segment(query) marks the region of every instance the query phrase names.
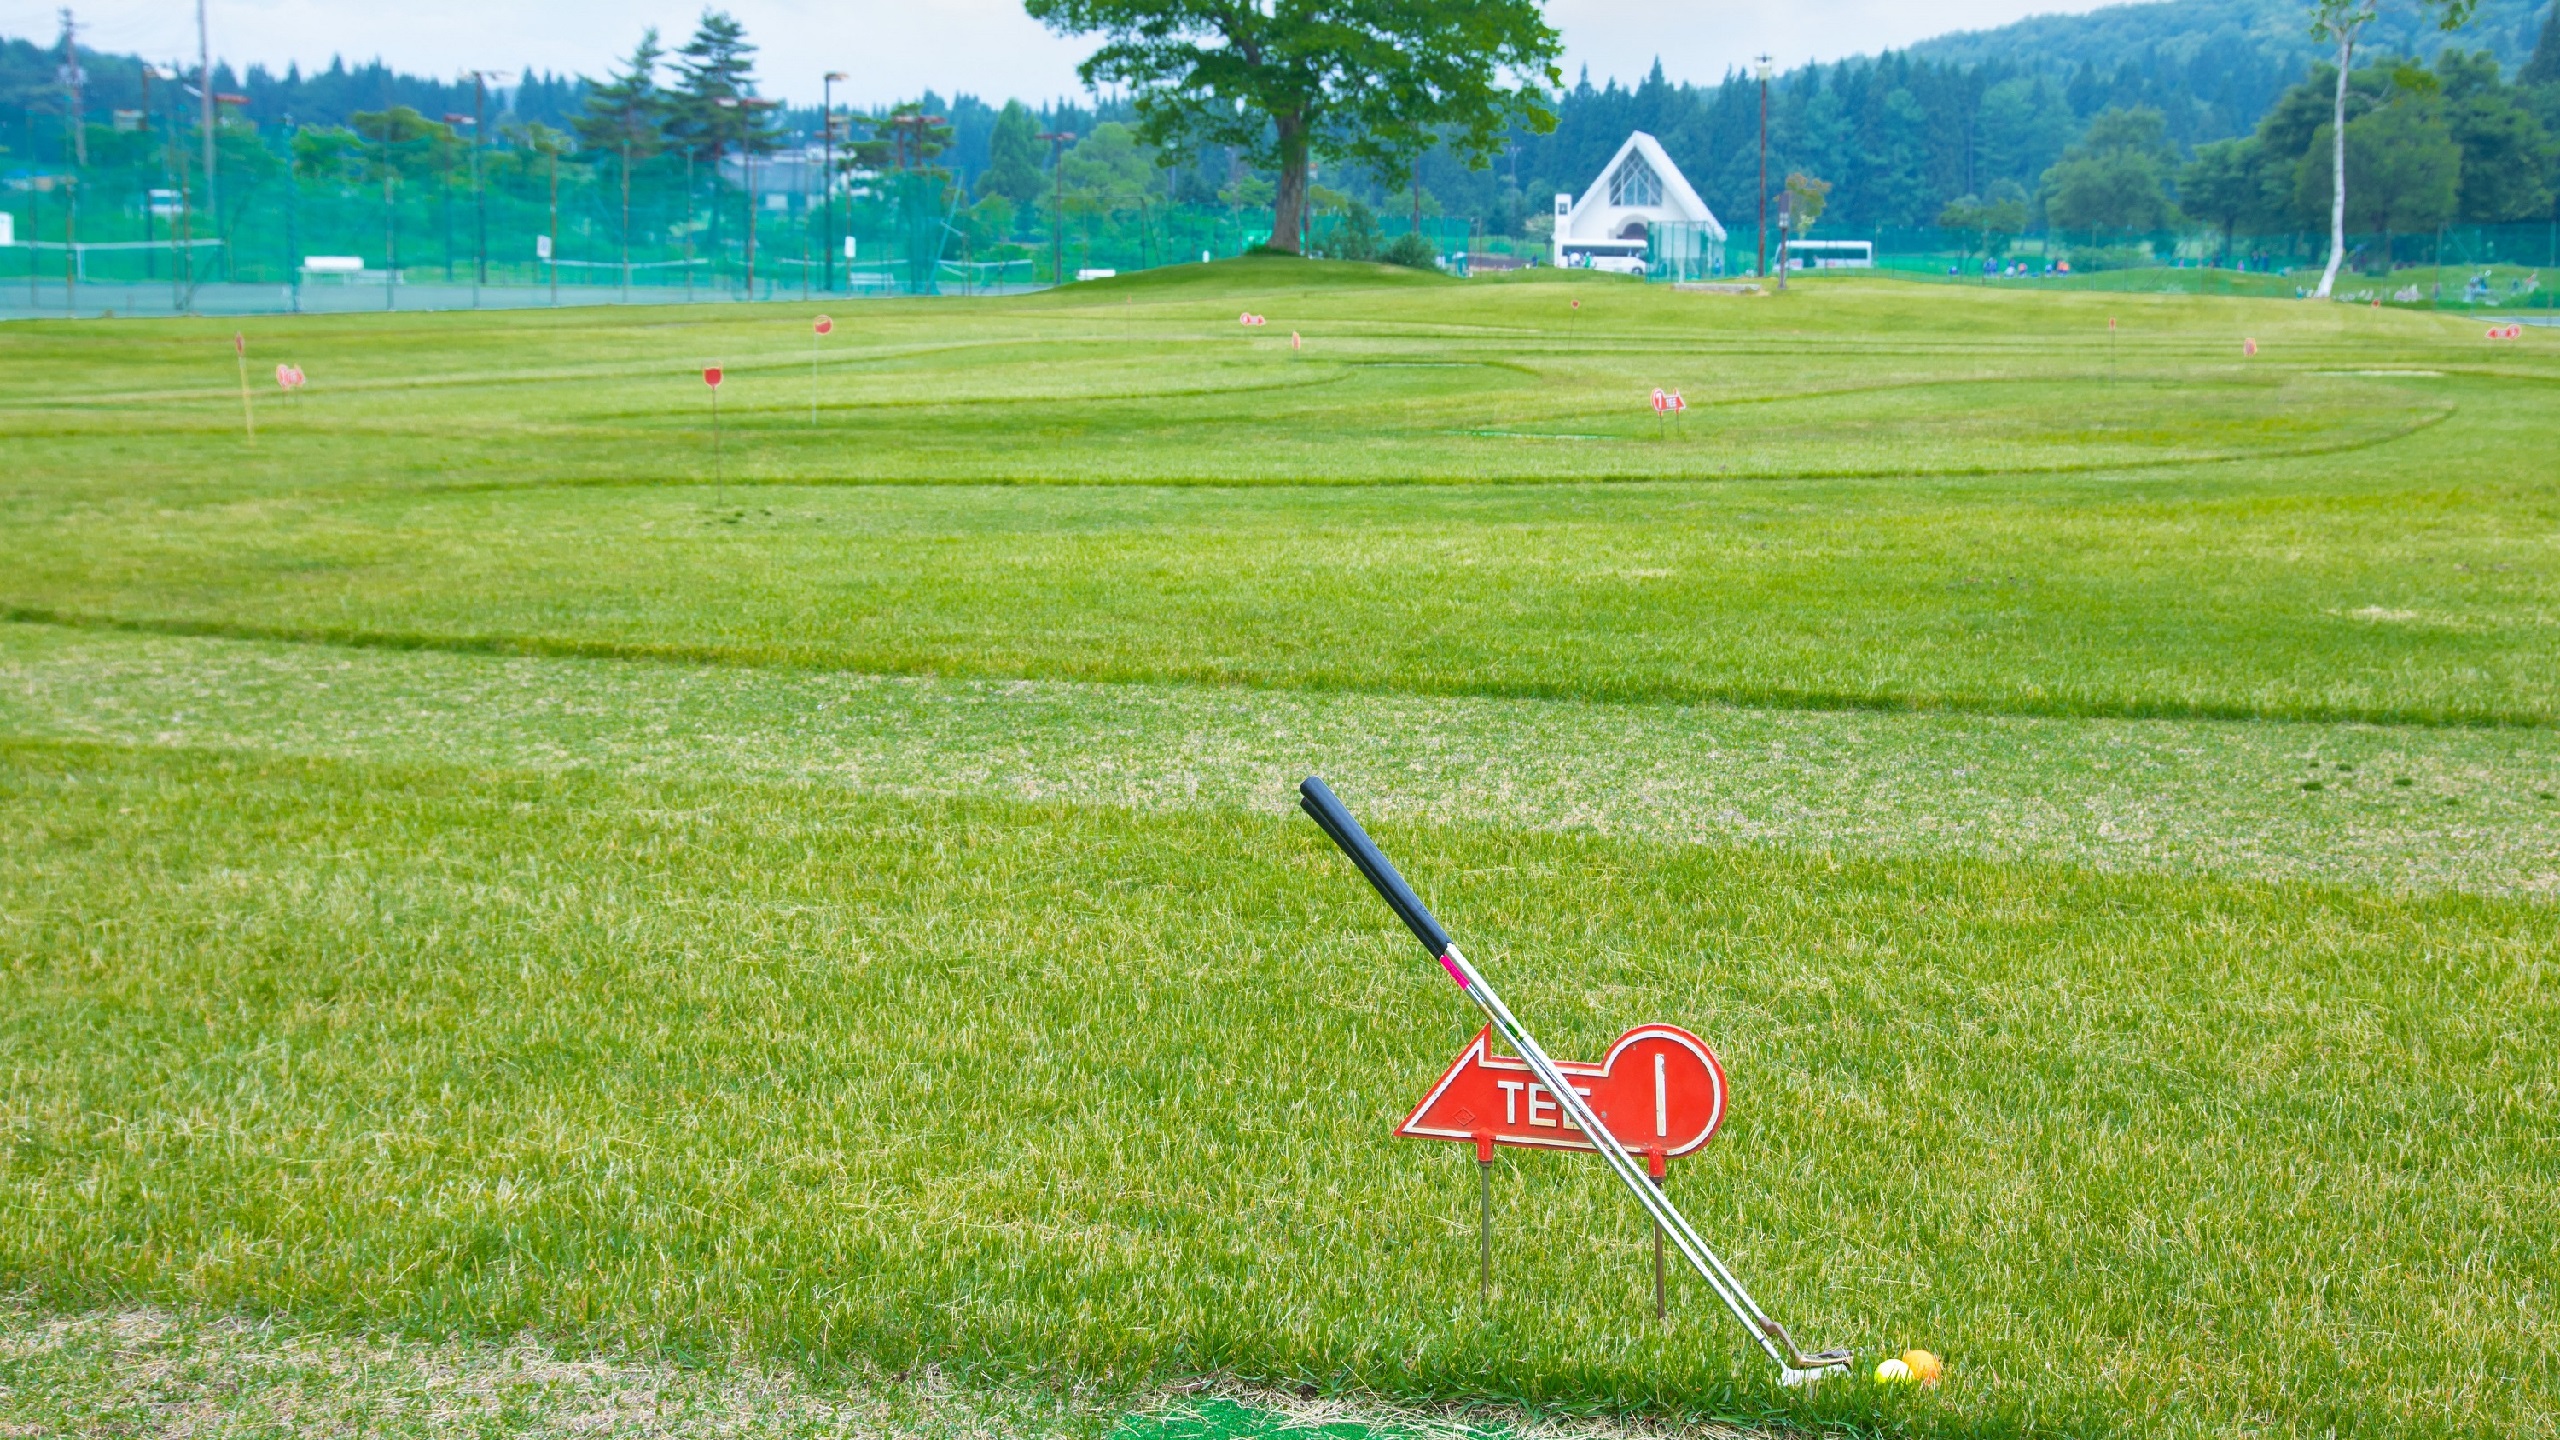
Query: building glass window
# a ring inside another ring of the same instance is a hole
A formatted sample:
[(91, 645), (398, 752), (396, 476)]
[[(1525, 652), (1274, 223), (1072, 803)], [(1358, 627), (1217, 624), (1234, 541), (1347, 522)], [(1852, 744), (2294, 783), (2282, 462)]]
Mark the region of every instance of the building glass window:
[(1661, 203), (1662, 191), (1660, 179), (1640, 155), (1631, 153), (1610, 177), (1609, 193), (1610, 203), (1619, 206), (1656, 206)]

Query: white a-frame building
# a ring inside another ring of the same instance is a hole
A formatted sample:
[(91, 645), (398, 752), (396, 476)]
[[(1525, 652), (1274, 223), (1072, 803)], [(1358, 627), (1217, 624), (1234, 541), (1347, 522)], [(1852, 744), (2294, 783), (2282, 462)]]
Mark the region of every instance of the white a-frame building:
[(1649, 255), (1681, 278), (1721, 272), (1726, 230), (1682, 175), (1654, 136), (1634, 131), (1579, 199), (1565, 193), (1555, 196), (1553, 264), (1645, 274)]

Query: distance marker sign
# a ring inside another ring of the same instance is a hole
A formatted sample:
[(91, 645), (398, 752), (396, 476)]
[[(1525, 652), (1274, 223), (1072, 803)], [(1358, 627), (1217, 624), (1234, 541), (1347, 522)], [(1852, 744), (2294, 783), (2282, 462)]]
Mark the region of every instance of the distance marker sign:
[[(1720, 1126), (1726, 1103), (1726, 1080), (1718, 1061), (1702, 1040), (1671, 1025), (1640, 1026), (1619, 1038), (1599, 1064), (1555, 1061), (1555, 1067), (1626, 1150), (1664, 1159), (1685, 1155), (1706, 1144)], [(1485, 1159), (1494, 1145), (1592, 1151), (1599, 1149), (1573, 1122), (1524, 1060), (1490, 1053), (1490, 1026), (1480, 1031), (1395, 1132), (1400, 1137), (1473, 1143)]]

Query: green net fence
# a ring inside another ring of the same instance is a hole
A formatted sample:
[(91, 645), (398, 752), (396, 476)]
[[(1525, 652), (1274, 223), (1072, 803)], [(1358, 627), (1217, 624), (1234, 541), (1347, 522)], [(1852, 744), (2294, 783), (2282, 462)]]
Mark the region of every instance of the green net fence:
[[(669, 154), (632, 162), (489, 147), (419, 170), (343, 156), (314, 174), (252, 138), (226, 135), (223, 160), (210, 187), (187, 165), (151, 164), (10, 177), (0, 215), (0, 314), (230, 313), (874, 295), (987, 294), (1238, 255), (1269, 238), (1270, 212), (1058, 191), (1021, 201), (972, 194), (937, 172), (854, 176), (828, 190), (821, 156), (779, 155), (711, 164)], [(1823, 227), (1783, 244), (1794, 268), (1863, 270), (1925, 283), (2291, 297), (2311, 290), (2328, 250), (2325, 234), (2006, 234), (1941, 230), (1846, 232)], [(2403, 306), (2528, 312), (2553, 310), (2560, 287), (2560, 223), (2536, 223), (2352, 238), (2339, 298)], [(1409, 261), (1467, 275), (1548, 263), (1543, 237), (1484, 235), (1465, 218), (1388, 213), (1310, 217), (1310, 252)], [(1641, 269), (1658, 282), (1731, 281), (1753, 277), (1782, 251), (1776, 234), (1656, 225)]]
[[(1864, 272), (1934, 284), (2295, 298), (2313, 293), (2327, 261), (2330, 237), (2324, 232), (2228, 236), (2207, 232), (2005, 234), (1932, 229), (1816, 232), (1795, 238), (1737, 230), (1727, 237), (1722, 265), (1711, 273), (1698, 261), (1708, 248), (1682, 226), (1655, 226), (1647, 262), (1648, 278), (1674, 282), (1758, 278), (1763, 254), (1773, 275), (1783, 253), (1791, 273)], [(2334, 299), (2436, 309), (2533, 312), (2560, 309), (2560, 223), (2457, 227), (2414, 235), (2350, 234)]]

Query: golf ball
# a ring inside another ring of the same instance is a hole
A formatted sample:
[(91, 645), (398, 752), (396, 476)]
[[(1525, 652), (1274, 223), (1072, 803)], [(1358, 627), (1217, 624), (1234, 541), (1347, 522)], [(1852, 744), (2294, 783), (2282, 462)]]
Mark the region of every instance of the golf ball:
[(1910, 1366), (1901, 1357), (1891, 1357), (1883, 1360), (1877, 1365), (1875, 1373), (1877, 1383), (1881, 1385), (1899, 1385), (1913, 1383), (1915, 1376)]
[(1940, 1380), (1944, 1368), (1942, 1360), (1933, 1353), (1922, 1349), (1907, 1350), (1899, 1357), (1917, 1383), (1924, 1388), (1934, 1387)]

